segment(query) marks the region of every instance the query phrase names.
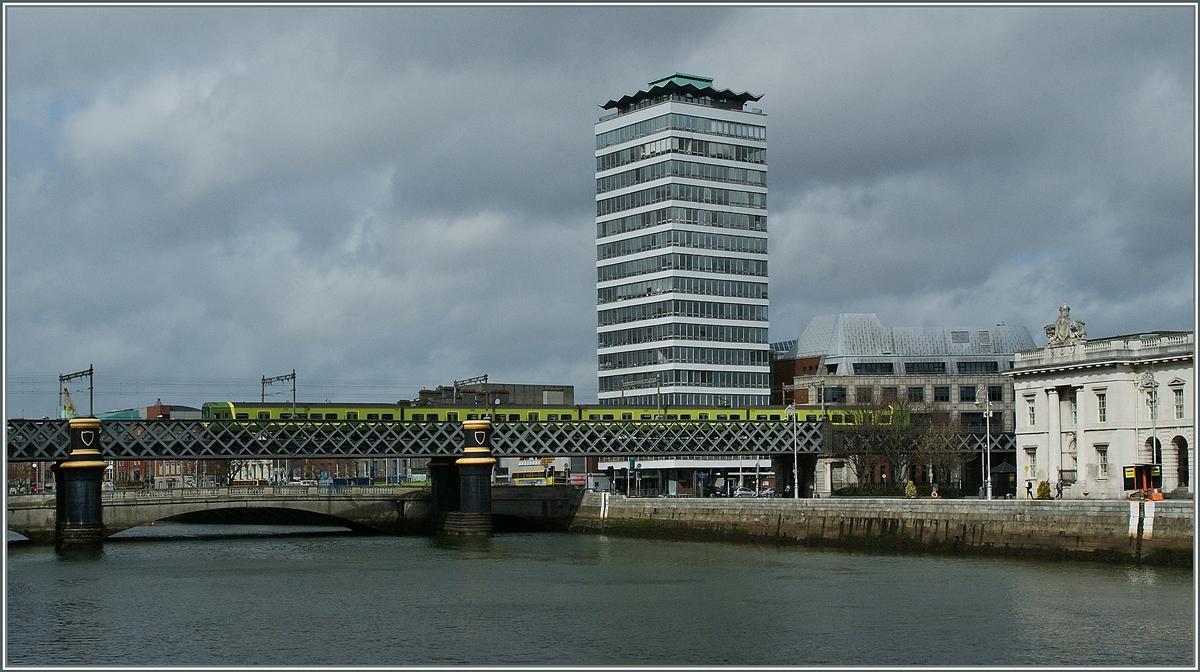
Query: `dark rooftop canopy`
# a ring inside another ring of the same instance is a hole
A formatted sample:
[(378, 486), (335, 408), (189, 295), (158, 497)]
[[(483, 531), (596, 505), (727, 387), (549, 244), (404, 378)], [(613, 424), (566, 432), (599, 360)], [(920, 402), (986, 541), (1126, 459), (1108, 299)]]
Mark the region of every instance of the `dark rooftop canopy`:
[(623, 109), (647, 99), (653, 98), (670, 93), (689, 94), (696, 98), (707, 97), (717, 100), (743, 104), (748, 101), (759, 101), (763, 95), (755, 95), (745, 92), (735, 92), (731, 90), (718, 90), (712, 86), (712, 78), (698, 76), (681, 73), (675, 73), (668, 76), (649, 82), (648, 89), (639, 91), (632, 95), (627, 95), (615, 100), (611, 100), (600, 106), (604, 109)]

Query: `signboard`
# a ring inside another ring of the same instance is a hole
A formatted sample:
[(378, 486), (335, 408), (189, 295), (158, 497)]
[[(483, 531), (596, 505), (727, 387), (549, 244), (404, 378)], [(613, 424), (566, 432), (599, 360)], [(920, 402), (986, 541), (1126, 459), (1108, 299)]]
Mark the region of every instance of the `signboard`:
[(1139, 465), (1131, 465), (1123, 467), (1123, 490), (1162, 489), (1162, 464), (1141, 464)]

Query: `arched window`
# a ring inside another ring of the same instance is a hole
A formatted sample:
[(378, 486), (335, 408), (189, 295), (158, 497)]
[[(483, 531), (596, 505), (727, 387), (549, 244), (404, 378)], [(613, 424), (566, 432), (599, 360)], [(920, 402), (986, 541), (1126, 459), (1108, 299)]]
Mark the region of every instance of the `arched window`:
[(1162, 451), (1161, 442), (1155, 437), (1151, 437), (1146, 440), (1145, 445), (1144, 456), (1148, 459), (1149, 463), (1156, 464), (1162, 464)]
[(1190, 466), (1188, 456), (1188, 445), (1186, 439), (1181, 436), (1175, 436), (1172, 440), (1172, 445), (1177, 452), (1178, 462), (1178, 482), (1180, 487), (1187, 487), (1190, 483), (1190, 476), (1189, 478)]

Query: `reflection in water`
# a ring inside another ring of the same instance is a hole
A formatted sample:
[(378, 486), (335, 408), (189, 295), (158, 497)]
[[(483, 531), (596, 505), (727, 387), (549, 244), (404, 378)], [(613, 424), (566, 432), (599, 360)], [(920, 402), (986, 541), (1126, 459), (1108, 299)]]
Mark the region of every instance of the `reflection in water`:
[[(100, 557), (67, 560), (42, 547), (9, 548), (7, 577), (9, 665), (553, 665), (1190, 665), (1192, 661), (1192, 572), (1178, 569), (934, 556), (895, 556), (773, 546), (661, 541), (563, 534), (502, 534), (489, 538), (372, 537), (322, 534), (228, 538), (228, 527), (188, 525), (185, 539), (108, 543)], [(1153, 604), (1152, 618), (1129, 607)]]

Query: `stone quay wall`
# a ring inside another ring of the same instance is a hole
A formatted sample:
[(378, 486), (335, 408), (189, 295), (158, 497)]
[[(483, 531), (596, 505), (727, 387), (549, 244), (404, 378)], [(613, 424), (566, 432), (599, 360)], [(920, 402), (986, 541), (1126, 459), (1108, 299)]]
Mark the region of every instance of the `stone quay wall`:
[(618, 494), (587, 492), (571, 524), (571, 531), (668, 538), (788, 541), (813, 545), (994, 555), (1032, 556), (1192, 565), (1193, 559), (1194, 502), (1175, 500), (1147, 503), (1140, 546), (1137, 531), (1139, 514), (1138, 501), (1020, 500), (853, 498), (788, 499), (776, 498), (659, 499), (626, 497)]

